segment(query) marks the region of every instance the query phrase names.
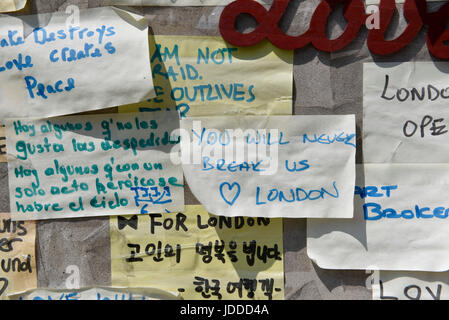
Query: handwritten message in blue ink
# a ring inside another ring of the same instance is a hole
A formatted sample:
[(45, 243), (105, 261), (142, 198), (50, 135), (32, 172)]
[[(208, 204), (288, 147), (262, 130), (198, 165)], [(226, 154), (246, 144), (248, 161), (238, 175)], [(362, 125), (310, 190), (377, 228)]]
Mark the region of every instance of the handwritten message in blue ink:
[(354, 217), (350, 219), (310, 219), (307, 223), (307, 244), (309, 257), (315, 261), (321, 268), (368, 270), (407, 270), (439, 272), (448, 270), (449, 264), (447, 253), (449, 248), (447, 231), (449, 220), (449, 204), (447, 200), (449, 193), (449, 166), (445, 164), (357, 164), (357, 172), (354, 203)]
[(100, 287), (96, 288), (66, 289), (40, 289), (30, 290), (24, 293), (12, 295), (9, 299), (14, 300), (52, 300), (65, 301), (88, 300), (162, 300), (160, 299), (168, 300), (179, 299), (179, 294), (154, 288), (127, 288), (129, 289), (110, 287)]
[[(293, 57), (291, 51), (280, 50), (269, 44), (256, 48), (240, 48), (229, 46), (221, 37), (187, 36), (165, 36), (158, 35), (150, 37), (151, 64), (154, 81), (156, 97), (141, 103), (121, 107), (127, 112), (134, 111), (151, 112), (165, 108), (175, 109), (180, 112), (181, 117), (225, 115), (234, 114), (291, 114), (292, 100), (292, 71)], [(235, 76), (244, 73), (244, 77)]]
[(303, 217), (352, 217), (355, 174), (355, 155), (356, 145), (354, 115), (344, 116), (269, 116), (225, 117), (196, 117), (181, 121), (182, 135), (182, 160), (185, 176), (195, 196), (213, 214), (229, 216)]
[(79, 22), (70, 24), (70, 16), (64, 13), (55, 13), (50, 16), (0, 17), (0, 80), (3, 85), (0, 89), (0, 123), (5, 118), (55, 116), (109, 107), (119, 104), (132, 103), (146, 99), (154, 95), (149, 59), (146, 21), (141, 16), (135, 15), (116, 9), (104, 7), (80, 11)]
[(171, 148), (179, 143), (179, 136), (172, 135), (172, 131), (179, 126), (178, 114), (165, 112), (156, 114), (113, 114), (63, 117), (37, 120), (17, 119), (8, 119), (6, 128), (9, 165), (10, 204), (13, 217), (27, 219), (42, 219), (137, 213), (165, 212), (165, 210), (183, 210), (183, 183), (182, 166), (171, 163), (170, 154)]

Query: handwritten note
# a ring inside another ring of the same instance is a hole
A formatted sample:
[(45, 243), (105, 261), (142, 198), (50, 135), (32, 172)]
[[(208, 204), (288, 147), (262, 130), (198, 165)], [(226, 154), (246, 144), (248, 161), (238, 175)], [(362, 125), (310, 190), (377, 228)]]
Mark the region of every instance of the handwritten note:
[(6, 118), (54, 116), (110, 107), (120, 104), (137, 102), (155, 96), (150, 70), (147, 22), (143, 17), (114, 8), (104, 7), (80, 11), (80, 20), (78, 25), (66, 25), (71, 16), (61, 12), (54, 13), (50, 15), (17, 17), (5, 16), (0, 18), (0, 81), (2, 85), (0, 89), (0, 124)]
[(63, 301), (86, 300), (172, 300), (179, 299), (179, 293), (175, 292), (169, 292), (153, 288), (128, 288), (106, 287), (100, 287), (96, 288), (83, 288), (75, 290), (67, 289), (62, 290), (52, 289), (36, 289), (10, 296), (10, 300), (58, 300)]
[(207, 117), (193, 118), (181, 120), (182, 134), (182, 160), (185, 177), (193, 193), (209, 212), (219, 215), (232, 216), (238, 215), (272, 217), (331, 217), (350, 218), (353, 214), (353, 192), (355, 177), (355, 124), (353, 115), (331, 116), (287, 116)]
[(355, 218), (346, 220), (328, 219), (308, 219), (307, 224), (307, 242), (308, 254), (321, 268), (338, 269), (398, 270), (423, 271), (444, 271), (449, 269), (448, 245), (449, 210), (446, 199), (449, 194), (449, 165), (445, 164), (389, 164), (367, 164), (359, 166), (355, 191)]
[(245, 114), (292, 114), (293, 58), (292, 51), (280, 50), (268, 43), (263, 44), (249, 48), (240, 48), (229, 46), (221, 37), (187, 36), (156, 36), (150, 38), (150, 47), (152, 71), (155, 87), (156, 97), (148, 101), (120, 108), (120, 112), (141, 111), (152, 111), (164, 108), (178, 109), (182, 117), (193, 116)]
[(183, 211), (184, 198), (182, 167), (171, 162), (169, 153), (173, 145), (179, 144), (179, 137), (171, 135), (172, 131), (179, 126), (179, 119), (176, 113), (165, 112), (156, 114), (110, 114), (64, 117), (32, 120), (24, 119), (11, 119), (7, 121), (7, 141), (11, 215), (16, 219), (45, 219), (137, 213), (164, 212), (171, 210)]
[(374, 273), (373, 279), (375, 281), (372, 287), (373, 300), (449, 300), (449, 272), (417, 272), (395, 271), (378, 271)]
[(449, 162), (449, 148), (447, 142), (449, 135), (449, 112), (446, 107), (449, 96), (449, 65), (444, 62), (408, 62), (406, 63), (364, 63), (364, 121), (364, 144), (363, 149), (365, 162), (378, 163), (382, 162), (409, 163), (438, 163)]
[(180, 293), (181, 298), (187, 299), (284, 299), (282, 219), (236, 217), (232, 218), (218, 217), (210, 214), (201, 206), (186, 206), (186, 212), (112, 217), (110, 221), (111, 245), (111, 269), (112, 285), (130, 287), (147, 286)]
[(35, 222), (13, 221), (8, 213), (0, 213), (0, 300), (6, 300), (8, 295), (37, 287), (37, 278), (35, 256)]
[(20, 10), (24, 8), (26, 4), (26, 0), (4, 0), (0, 1), (0, 12), (11, 12)]
[(6, 144), (5, 129), (4, 127), (0, 127), (0, 162), (7, 162), (6, 155), (7, 154), (6, 149)]

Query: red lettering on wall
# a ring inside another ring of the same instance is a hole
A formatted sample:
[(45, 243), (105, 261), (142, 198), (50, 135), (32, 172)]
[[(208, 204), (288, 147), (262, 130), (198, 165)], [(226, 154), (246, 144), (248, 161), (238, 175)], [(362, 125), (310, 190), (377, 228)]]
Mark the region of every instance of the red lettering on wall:
[[(268, 11), (260, 4), (254, 1), (238, 0), (226, 6), (221, 15), (219, 26), (222, 37), (231, 44), (237, 46), (252, 46), (267, 38), (274, 45), (282, 49), (292, 50), (301, 48), (311, 44), (318, 50), (328, 52), (334, 52), (342, 49), (352, 42), (368, 17), (365, 13), (365, 7), (362, 0), (323, 0), (317, 7), (313, 13), (309, 28), (306, 32), (299, 36), (288, 36), (280, 28), (278, 24), (291, 0), (274, 0), (272, 6)], [(379, 8), (380, 20), (380, 28), (368, 30), (367, 44), (370, 51), (378, 55), (388, 55), (398, 52), (414, 39), (424, 25), (428, 25), (427, 36), (427, 46), (431, 54), (437, 58), (447, 60), (449, 59), (449, 48), (443, 42), (449, 39), (449, 29), (444, 29), (449, 17), (449, 2), (442, 6), (437, 12), (427, 13), (427, 7), (426, 0), (406, 0), (403, 7), (403, 12), (408, 24), (402, 34), (393, 40), (385, 40), (385, 33), (390, 23), (396, 9), (395, 0), (381, 0)], [(328, 39), (326, 35), (326, 28), (328, 17), (339, 3), (344, 3), (344, 16), (348, 23), (343, 33), (337, 39)], [(257, 21), (258, 25), (251, 33), (240, 33), (235, 28), (235, 23), (238, 16), (245, 13), (250, 15)]]

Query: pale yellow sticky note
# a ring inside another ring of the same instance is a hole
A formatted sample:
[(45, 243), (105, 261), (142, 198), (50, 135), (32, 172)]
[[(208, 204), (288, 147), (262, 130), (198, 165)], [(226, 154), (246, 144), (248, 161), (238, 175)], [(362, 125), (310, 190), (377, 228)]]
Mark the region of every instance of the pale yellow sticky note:
[(0, 0), (0, 12), (11, 12), (23, 9), (24, 8), (26, 4), (26, 0)]
[(110, 222), (111, 244), (111, 286), (136, 287), (146, 286), (179, 293), (183, 299), (275, 299), (282, 300), (284, 295), (283, 245), (282, 219), (239, 217), (230, 218), (211, 215), (201, 205), (188, 205), (184, 213), (170, 213), (111, 217)]
[(10, 213), (0, 213), (0, 262), (0, 300), (6, 300), (8, 295), (27, 290), (37, 288), (37, 277), (35, 255), (35, 234), (36, 230), (34, 221), (11, 221)]
[(120, 107), (118, 112), (149, 111), (166, 108), (177, 108), (183, 116), (198, 116), (244, 114), (262, 115), (269, 114), (288, 115), (292, 114), (293, 60), (293, 51), (278, 49), (266, 41), (247, 48), (234, 47), (229, 45), (220, 37), (196, 36), (150, 36), (150, 45), (151, 61), (156, 97), (147, 101)]
[(0, 126), (0, 162), (7, 162), (7, 160), (6, 153), (7, 155), (6, 148), (5, 126)]

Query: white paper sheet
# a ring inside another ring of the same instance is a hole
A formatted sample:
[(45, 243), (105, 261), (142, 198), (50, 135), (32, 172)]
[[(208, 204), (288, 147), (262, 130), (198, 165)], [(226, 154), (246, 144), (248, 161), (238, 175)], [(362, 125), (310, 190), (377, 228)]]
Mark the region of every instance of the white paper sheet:
[(6, 118), (55, 116), (97, 109), (141, 101), (154, 96), (154, 90), (150, 68), (150, 64), (147, 21), (141, 16), (110, 7), (80, 10), (79, 22), (75, 17), (62, 12), (32, 16), (17, 17), (5, 16), (0, 17), (0, 83), (0, 124)]
[[(437, 164), (402, 165), (398, 164), (367, 164), (358, 166), (355, 194), (355, 209), (354, 218), (349, 220), (335, 219), (307, 219), (307, 248), (309, 257), (322, 268), (329, 269), (403, 270), (430, 271), (444, 271), (449, 269), (449, 235), (447, 231), (449, 227), (448, 215), (449, 175), (449, 165)], [(387, 216), (380, 218), (380, 211)]]
[(417, 272), (395, 271), (376, 271), (373, 275), (374, 283), (372, 287), (373, 300), (449, 300), (449, 272)]
[(62, 300), (66, 301), (73, 300), (172, 300), (179, 299), (179, 293), (166, 291), (155, 288), (132, 288), (110, 287), (99, 287), (97, 288), (65, 289), (48, 289), (42, 288), (28, 291), (23, 293), (11, 295), (9, 298), (12, 300)]
[[(225, 6), (229, 4), (235, 0), (105, 0), (105, 4), (110, 5), (117, 5), (140, 6)], [(262, 4), (266, 3), (271, 4), (271, 0), (262, 1), (264, 0), (258, 0), (256, 1)]]
[(171, 147), (179, 143), (179, 137), (171, 136), (172, 131), (180, 127), (177, 112), (160, 112), (151, 114), (110, 114), (64, 117), (35, 120), (22, 119), (8, 120), (6, 129), (7, 141), (11, 214), (13, 218), (25, 220), (146, 213), (184, 211), (184, 195), (182, 166), (173, 164), (170, 160)]
[(363, 104), (364, 111), (363, 128), (363, 150), (365, 163), (381, 163), (385, 162), (402, 163), (438, 163), (449, 162), (449, 145), (447, 141), (449, 137), (449, 110), (447, 106), (449, 95), (449, 64), (445, 62), (408, 62), (404, 63), (364, 63)]
[[(373, 4), (377, 5), (380, 4), (380, 0), (365, 0), (365, 3), (368, 5)], [(406, 1), (404, 0), (395, 0), (396, 4), (403, 3)], [(428, 2), (432, 2), (441, 1), (443, 0), (425, 0)]]
[(354, 115), (334, 115), (330, 116), (287, 116), (199, 117), (181, 121), (181, 127), (186, 136), (181, 139), (184, 174), (191, 190), (196, 197), (210, 213), (227, 216), (298, 217), (333, 217), (350, 218), (353, 214), (353, 190), (355, 179), (355, 124)]

